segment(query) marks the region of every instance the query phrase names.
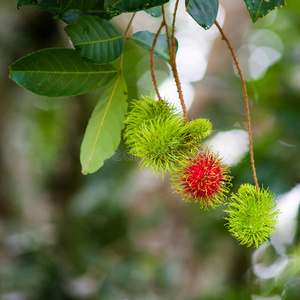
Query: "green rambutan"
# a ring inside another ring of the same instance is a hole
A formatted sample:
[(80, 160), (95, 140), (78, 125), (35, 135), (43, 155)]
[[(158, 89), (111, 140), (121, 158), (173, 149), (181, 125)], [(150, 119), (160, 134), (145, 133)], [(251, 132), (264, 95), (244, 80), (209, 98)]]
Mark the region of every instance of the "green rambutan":
[(212, 126), (211, 122), (207, 119), (203, 118), (197, 118), (199, 119), (195, 119), (187, 123), (186, 124), (187, 131), (191, 138), (193, 138), (195, 143), (199, 144), (202, 139), (206, 137), (210, 134), (212, 130)]
[(228, 227), (230, 233), (238, 240), (241, 245), (245, 244), (249, 247), (253, 244), (257, 247), (267, 241), (275, 230), (278, 222), (277, 218), (279, 210), (275, 211), (276, 203), (274, 203), (275, 195), (268, 189), (265, 190), (264, 188), (258, 189), (253, 185), (249, 184), (242, 184), (236, 194), (233, 194), (228, 204), (228, 209), (224, 211), (229, 215), (225, 219), (229, 222), (225, 225)]
[(156, 101), (149, 97), (143, 97), (144, 101), (132, 101), (133, 108), (128, 114), (124, 136), (126, 144), (130, 147), (130, 153), (134, 155), (142, 158), (141, 167), (150, 167), (155, 174), (161, 174), (163, 177), (165, 173), (172, 173), (177, 170), (180, 165), (181, 167), (191, 154), (197, 150), (203, 138), (210, 134), (212, 126), (209, 120), (205, 119), (198, 119), (188, 123), (185, 122), (184, 118), (180, 113), (176, 113), (176, 109), (173, 105), (166, 101)]
[(157, 101), (148, 96), (141, 96), (144, 101), (138, 100), (133, 100), (131, 103), (132, 110), (128, 113), (126, 121), (126, 129), (124, 133), (124, 138), (129, 146), (131, 142), (131, 136), (133, 136), (134, 131), (139, 129), (142, 123), (146, 120), (150, 120), (157, 116), (168, 117), (166, 116), (174, 115), (176, 111), (176, 107), (170, 103), (166, 101)]

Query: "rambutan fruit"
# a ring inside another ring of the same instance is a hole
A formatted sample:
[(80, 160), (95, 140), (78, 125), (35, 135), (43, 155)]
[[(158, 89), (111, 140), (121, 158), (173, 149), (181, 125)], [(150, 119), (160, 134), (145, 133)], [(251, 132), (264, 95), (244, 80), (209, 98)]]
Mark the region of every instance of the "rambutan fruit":
[(257, 189), (254, 185), (248, 184), (242, 184), (236, 194), (233, 194), (228, 204), (228, 208), (224, 211), (229, 215), (225, 218), (228, 222), (226, 225), (232, 235), (238, 240), (241, 245), (245, 244), (249, 247), (253, 244), (257, 247), (267, 241), (276, 229), (278, 221), (277, 218), (280, 210), (275, 210), (276, 204), (274, 201), (275, 195), (268, 189), (261, 188)]
[(142, 158), (141, 167), (150, 167), (155, 174), (161, 174), (163, 178), (165, 173), (174, 173), (189, 157), (193, 153), (197, 150), (203, 138), (210, 134), (212, 127), (210, 121), (206, 119), (198, 119), (188, 123), (185, 122), (184, 118), (180, 113), (176, 113), (176, 109), (173, 105), (166, 101), (158, 101), (154, 100), (149, 97), (143, 97), (144, 101), (134, 101), (132, 110), (128, 114), (124, 136), (126, 144), (130, 147), (130, 153), (134, 155)]
[(231, 178), (228, 167), (223, 163), (222, 159), (208, 149), (199, 151), (196, 155), (192, 155), (190, 159), (186, 161), (184, 167), (180, 168), (172, 177), (173, 182), (172, 186), (178, 194), (182, 195), (183, 199), (188, 202), (194, 202), (199, 203), (201, 208), (207, 209), (209, 206), (214, 207), (221, 204), (225, 198), (225, 195), (229, 189)]

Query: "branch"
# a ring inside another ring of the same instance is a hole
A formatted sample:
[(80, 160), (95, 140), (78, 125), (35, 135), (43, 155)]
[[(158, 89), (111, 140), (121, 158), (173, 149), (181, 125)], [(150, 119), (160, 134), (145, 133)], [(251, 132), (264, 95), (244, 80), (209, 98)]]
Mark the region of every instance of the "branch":
[(175, 38), (175, 28), (176, 16), (178, 8), (179, 0), (177, 0), (175, 4), (174, 13), (173, 13), (172, 30), (172, 47), (173, 57), (174, 63), (176, 59), (176, 55)]
[(172, 30), (172, 45), (171, 45), (169, 33), (165, 15), (164, 5), (162, 5), (162, 12), (163, 20), (166, 30), (167, 40), (170, 59), (170, 64), (172, 71), (173, 76), (175, 80), (176, 85), (184, 115), (185, 121), (188, 122), (188, 120), (186, 108), (184, 100), (180, 81), (176, 63), (176, 59), (175, 38), (175, 24), (176, 16), (179, 0), (177, 0), (175, 6), (173, 17)]
[(155, 76), (154, 65), (154, 52), (156, 43), (159, 35), (162, 29), (165, 24), (163, 20), (162, 22), (153, 40), (153, 41), (150, 54), (150, 65), (151, 75), (155, 90), (158, 97), (159, 101), (163, 101), (159, 92), (157, 81)]
[[(136, 12), (134, 12), (129, 22), (124, 34), (125, 40), (127, 37), (127, 35), (133, 20), (136, 14)], [(123, 53), (120, 58), (120, 64), (119, 73), (122, 74), (123, 70)]]
[(127, 34), (129, 30), (133, 20), (136, 14), (136, 12), (134, 12), (126, 29), (124, 35), (126, 39), (127, 35)]

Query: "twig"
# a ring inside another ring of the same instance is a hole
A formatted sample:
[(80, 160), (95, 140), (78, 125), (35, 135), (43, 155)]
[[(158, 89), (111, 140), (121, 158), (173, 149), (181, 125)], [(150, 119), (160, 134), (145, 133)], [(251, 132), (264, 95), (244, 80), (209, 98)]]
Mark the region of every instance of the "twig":
[[(136, 14), (136, 12), (134, 12), (128, 24), (124, 34), (125, 40), (127, 37), (127, 35), (133, 20)], [(122, 74), (123, 70), (123, 54), (121, 54), (120, 59), (120, 64), (119, 73)]]
[(126, 29), (124, 35), (126, 39), (127, 34), (129, 30), (133, 20), (136, 14), (136, 12), (134, 12)]
[(234, 51), (229, 41), (221, 27), (217, 21), (215, 21), (215, 23), (218, 29), (219, 30), (223, 40), (225, 40), (230, 51), (236, 66), (242, 83), (244, 95), (245, 104), (246, 108), (247, 121), (248, 131), (249, 140), (250, 154), (251, 165), (255, 184), (256, 187), (259, 191), (259, 186), (257, 177), (256, 172), (254, 160), (253, 143), (251, 127), (250, 111), (247, 90), (245, 80), (243, 74), (236, 56)]
[(176, 53), (175, 38), (175, 28), (176, 16), (178, 8), (179, 0), (177, 0), (175, 4), (174, 13), (173, 13), (172, 30), (172, 49), (173, 59), (175, 62), (176, 57)]
[(163, 20), (162, 22), (153, 40), (153, 41), (150, 53), (150, 68), (152, 79), (156, 93), (158, 97), (159, 101), (163, 101), (159, 92), (158, 86), (155, 74), (154, 67), (154, 52), (156, 43), (159, 35), (162, 29), (165, 24)]
[(167, 38), (168, 48), (170, 59), (170, 64), (172, 71), (173, 76), (176, 84), (178, 93), (183, 111), (184, 115), (185, 121), (188, 122), (188, 120), (186, 108), (184, 100), (180, 81), (176, 63), (176, 59), (175, 38), (175, 26), (176, 14), (178, 6), (179, 0), (177, 0), (175, 6), (173, 17), (172, 30), (172, 45), (171, 45), (168, 27), (166, 22), (166, 18), (165, 14), (164, 5), (162, 5), (162, 11), (163, 21), (165, 24)]
[(166, 30), (167, 41), (168, 49), (170, 60), (170, 62), (169, 62), (172, 68), (173, 61), (172, 63), (173, 60), (172, 49), (172, 48), (169, 35), (168, 27), (166, 21), (164, 6), (163, 4), (162, 7), (162, 12), (163, 20), (165, 24)]

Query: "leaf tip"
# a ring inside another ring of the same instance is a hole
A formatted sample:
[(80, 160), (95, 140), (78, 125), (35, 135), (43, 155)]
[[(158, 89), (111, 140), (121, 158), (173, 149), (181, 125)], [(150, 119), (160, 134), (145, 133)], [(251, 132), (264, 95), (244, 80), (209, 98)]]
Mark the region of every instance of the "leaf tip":
[(84, 175), (88, 175), (88, 170), (89, 170), (88, 166), (84, 167), (83, 167), (81, 171), (82, 174)]
[(11, 66), (8, 67), (9, 73), (8, 74), (8, 78), (11, 79), (11, 73), (12, 69), (11, 71)]

